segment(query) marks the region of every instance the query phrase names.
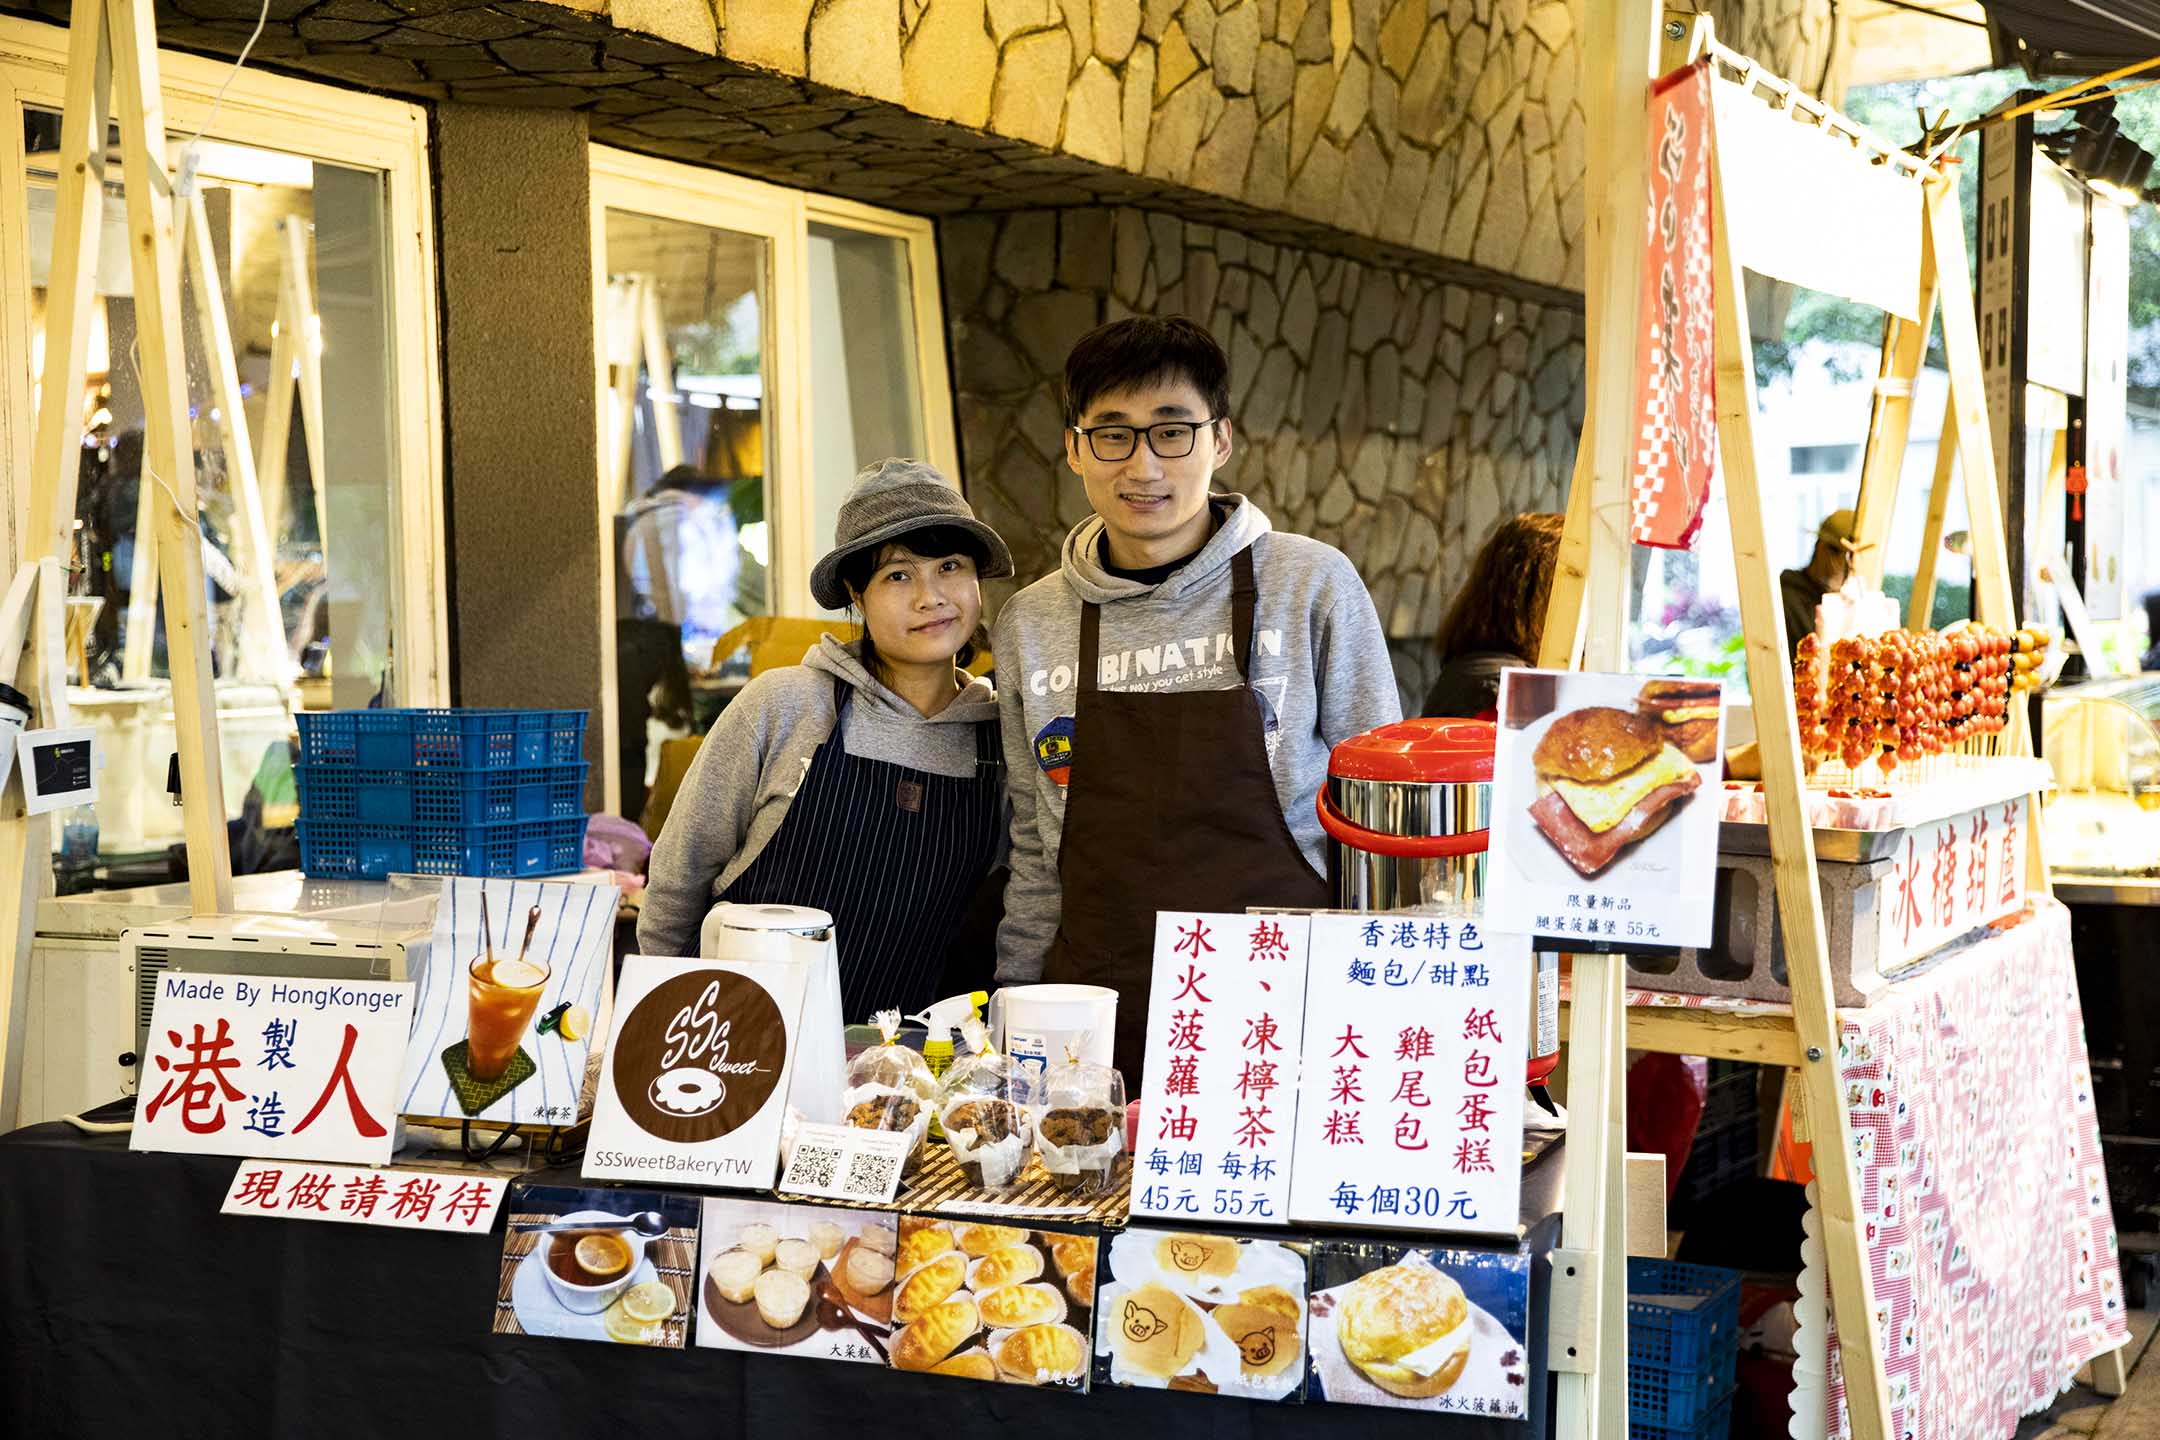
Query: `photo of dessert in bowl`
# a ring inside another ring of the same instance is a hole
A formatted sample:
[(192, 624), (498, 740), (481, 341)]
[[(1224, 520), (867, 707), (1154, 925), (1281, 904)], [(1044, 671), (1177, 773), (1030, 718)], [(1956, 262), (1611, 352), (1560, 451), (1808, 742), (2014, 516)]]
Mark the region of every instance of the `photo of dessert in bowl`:
[(505, 1202), (508, 1224), (502, 1260), (503, 1274), (493, 1328), (497, 1334), (523, 1334), (680, 1348), (688, 1336), (687, 1286), (697, 1244), (697, 1203), (657, 1192), (526, 1186), (513, 1188)]
[(898, 1242), (894, 1215), (799, 1204), (715, 1198), (705, 1200), (697, 1343), (702, 1347), (772, 1351), (879, 1364), (888, 1363), (894, 1312), (895, 1254)]

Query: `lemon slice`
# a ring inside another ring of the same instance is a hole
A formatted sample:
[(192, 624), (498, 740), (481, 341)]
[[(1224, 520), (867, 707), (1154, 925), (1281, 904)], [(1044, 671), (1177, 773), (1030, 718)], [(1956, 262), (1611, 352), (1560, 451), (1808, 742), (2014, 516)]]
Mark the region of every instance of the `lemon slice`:
[(607, 1311), (604, 1321), (605, 1331), (610, 1339), (619, 1343), (649, 1345), (657, 1343), (661, 1339), (662, 1327), (656, 1323), (636, 1320), (628, 1315), (620, 1299)]
[(626, 1267), (629, 1257), (629, 1250), (622, 1240), (613, 1235), (588, 1235), (578, 1239), (573, 1253), (578, 1266), (599, 1281), (604, 1281), (620, 1274)]
[(675, 1292), (667, 1283), (654, 1280), (633, 1286), (617, 1301), (617, 1307), (629, 1320), (645, 1324), (655, 1324), (667, 1320), (674, 1314), (677, 1303)]
[(582, 1005), (572, 1005), (564, 1013), (558, 1022), (557, 1029), (562, 1038), (569, 1041), (581, 1040), (589, 1033), (591, 1025), (591, 1015)]

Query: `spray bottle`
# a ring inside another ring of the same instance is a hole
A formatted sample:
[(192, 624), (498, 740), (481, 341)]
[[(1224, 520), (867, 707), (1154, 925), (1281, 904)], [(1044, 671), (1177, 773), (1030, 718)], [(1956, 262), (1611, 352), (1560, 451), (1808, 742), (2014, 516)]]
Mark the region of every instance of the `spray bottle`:
[[(941, 1078), (953, 1061), (956, 1037), (962, 1025), (969, 1019), (980, 1019), (980, 1013), (988, 998), (986, 992), (975, 991), (949, 997), (907, 1018), (924, 1023), (927, 1032), (923, 1052), (925, 1061), (933, 1075)], [(933, 1115), (929, 1132), (933, 1138), (943, 1138), (941, 1129)]]

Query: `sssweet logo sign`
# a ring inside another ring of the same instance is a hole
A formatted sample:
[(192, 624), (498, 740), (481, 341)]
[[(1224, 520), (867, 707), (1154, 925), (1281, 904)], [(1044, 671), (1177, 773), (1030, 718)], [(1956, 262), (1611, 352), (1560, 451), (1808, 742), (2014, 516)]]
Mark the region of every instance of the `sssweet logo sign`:
[(616, 1024), (599, 1089), (584, 1174), (594, 1179), (687, 1179), (715, 1185), (767, 1188), (772, 1182), (805, 979), (801, 967), (775, 962), (691, 960), (633, 956), (626, 961), (618, 988)]
[(693, 1144), (726, 1136), (755, 1117), (771, 1098), (786, 1063), (786, 1025), (769, 992), (754, 980), (722, 970), (702, 969), (665, 980), (641, 1001), (625, 1020), (613, 1058), (615, 1087), (629, 1118), (648, 1134), (677, 1143)]

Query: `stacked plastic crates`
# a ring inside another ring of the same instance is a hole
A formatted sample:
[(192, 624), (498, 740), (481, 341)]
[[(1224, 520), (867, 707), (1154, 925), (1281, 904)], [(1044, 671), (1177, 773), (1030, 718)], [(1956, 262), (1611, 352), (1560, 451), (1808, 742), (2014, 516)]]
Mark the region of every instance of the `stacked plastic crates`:
[(1645, 1258), (1628, 1259), (1629, 1434), (1632, 1440), (1725, 1440), (1729, 1431), (1738, 1354), (1741, 1277), (1739, 1271)]
[(581, 869), (585, 828), (583, 738), (588, 716), (584, 711), (387, 709), (300, 713), (299, 836), (302, 870), (312, 877), (377, 880), (393, 872), (510, 878), (562, 874)]
[(1758, 1067), (1747, 1063), (1712, 1059), (1703, 1113), (1673, 1196), (1673, 1211), (1680, 1217), (1690, 1216), (1723, 1192), (1752, 1179), (1757, 1173), (1760, 1150), (1757, 1087)]

